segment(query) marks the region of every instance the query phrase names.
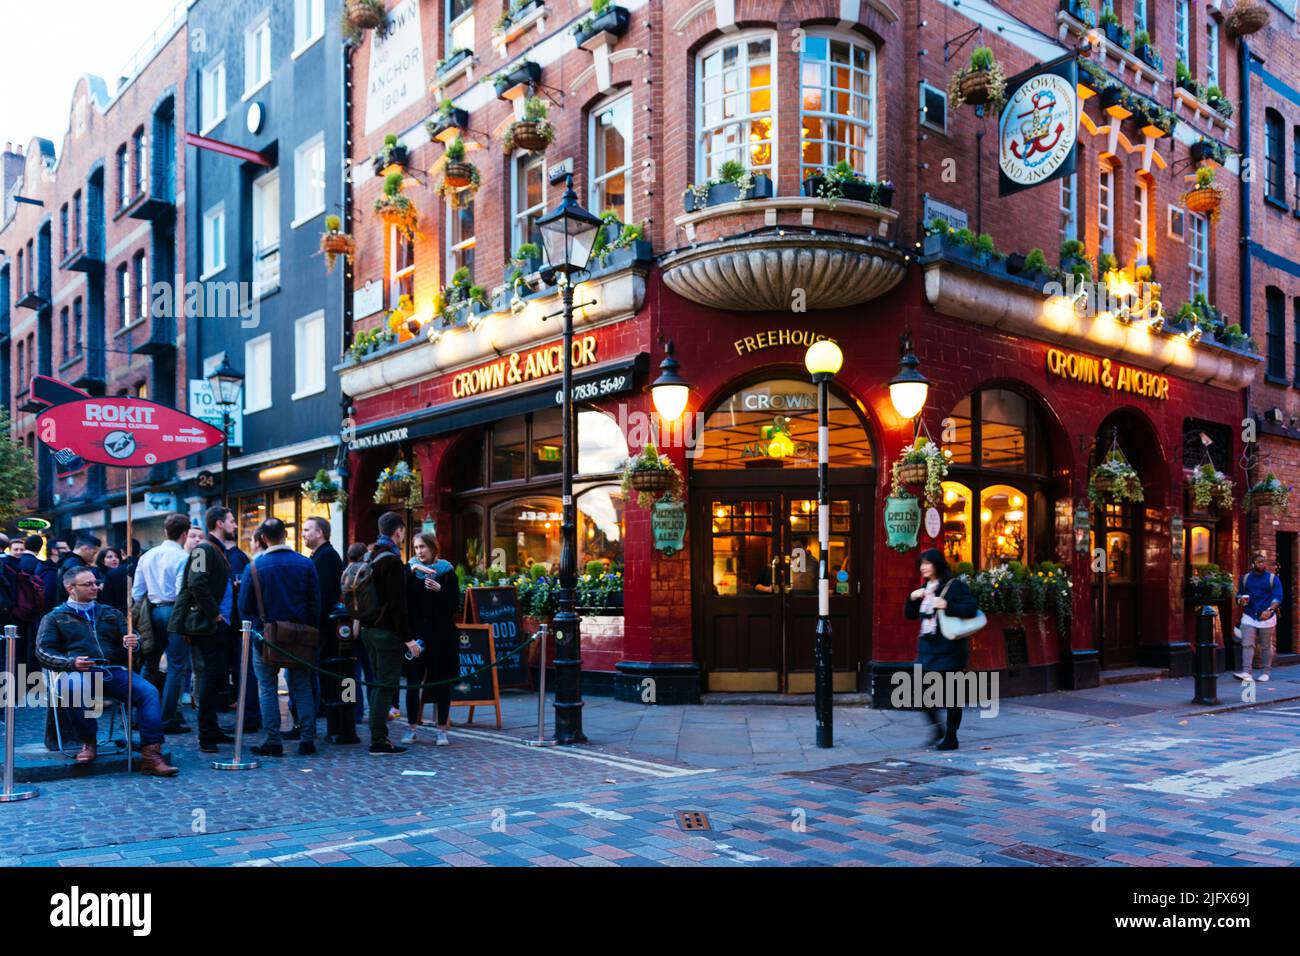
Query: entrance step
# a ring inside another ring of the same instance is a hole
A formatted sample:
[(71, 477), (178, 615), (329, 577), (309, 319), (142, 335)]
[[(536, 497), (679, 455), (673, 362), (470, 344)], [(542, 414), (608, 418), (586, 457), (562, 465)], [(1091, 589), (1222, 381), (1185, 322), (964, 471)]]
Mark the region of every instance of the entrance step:
[[(701, 704), (802, 706), (813, 707), (815, 700), (814, 694), (747, 693), (741, 692), (714, 692), (701, 694)], [(870, 706), (870, 694), (868, 693), (834, 693), (833, 699), (836, 706), (854, 705)]]
[(1165, 679), (1169, 677), (1168, 669), (1162, 668), (1131, 667), (1112, 670), (1103, 670), (1100, 675), (1100, 681), (1101, 685), (1126, 683)]

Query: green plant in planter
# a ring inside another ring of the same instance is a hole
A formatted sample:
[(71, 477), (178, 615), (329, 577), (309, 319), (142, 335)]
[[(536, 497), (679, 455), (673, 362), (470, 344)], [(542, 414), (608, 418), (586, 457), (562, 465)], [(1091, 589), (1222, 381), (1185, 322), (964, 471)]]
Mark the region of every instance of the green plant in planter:
[(1063, 271), (1074, 276), (1080, 281), (1091, 281), (1093, 277), (1093, 270), (1091, 261), (1086, 257), (1086, 247), (1082, 241), (1075, 239), (1062, 241), (1059, 250), (1061, 267)]
[(989, 47), (979, 46), (974, 49), (967, 66), (955, 71), (950, 81), (949, 92), (950, 107), (956, 109), (967, 103), (997, 112), (1005, 101), (1005, 78), (1002, 68)]
[(395, 335), (385, 327), (377, 327), (366, 331), (360, 332), (355, 335), (352, 343), (348, 350), (348, 354), (355, 360), (359, 361), (365, 358), (370, 353), (378, 350), (396, 339)]
[(941, 484), (948, 474), (948, 452), (941, 450), (937, 444), (924, 436), (918, 436), (914, 442), (902, 448), (898, 459), (893, 463), (891, 471), (891, 495), (896, 498), (912, 497), (905, 489), (905, 485), (918, 483), (914, 480), (920, 473), (924, 473), (923, 496), (928, 507), (936, 506), (942, 496)]
[(997, 256), (997, 252), (993, 238), (990, 233), (982, 233), (976, 239), (973, 245), (974, 250), (981, 254), (992, 257)]
[(314, 504), (336, 503), (341, 507), (346, 506), (347, 495), (339, 483), (330, 478), (329, 473), (323, 468), (318, 470), (312, 479), (302, 484), (302, 490)]
[(549, 107), (545, 100), (537, 96), (527, 96), (524, 102), (523, 118), (510, 123), (503, 136), (502, 143), (503, 151), (507, 153), (513, 152), (517, 146), (534, 151), (545, 148), (553, 141), (555, 133), (554, 126), (549, 120)]
[(373, 209), (386, 223), (396, 225), (408, 238), (413, 239), (419, 223), (418, 212), (413, 202), (401, 192), (405, 175), (399, 171), (394, 171), (385, 176), (383, 192), (375, 201)]
[(1025, 263), (1023, 271), (1030, 273), (1041, 271), (1045, 271), (1047, 267), (1044, 253), (1041, 248), (1035, 247), (1026, 256)]
[(1280, 481), (1272, 471), (1268, 471), (1260, 482), (1251, 487), (1245, 499), (1244, 504), (1247, 511), (1264, 506), (1282, 514), (1287, 514), (1289, 510), (1289, 497), (1293, 487)]
[(1103, 253), (1098, 260), (1098, 271), (1102, 274), (1118, 271), (1119, 265), (1117, 257), (1112, 253)]
[(621, 485), (624, 495), (629, 496), (635, 491), (638, 505), (643, 508), (651, 508), (659, 494), (675, 499), (681, 498), (682, 476), (669, 457), (658, 454), (657, 447), (652, 443), (647, 443), (640, 454), (627, 459), (623, 467)]
[(1120, 21), (1117, 15), (1113, 9), (1107, 9), (1101, 15), (1098, 22), (1099, 26), (1104, 27), (1109, 25), (1116, 26), (1120, 26)]
[(843, 187), (845, 183), (857, 181), (859, 177), (850, 163), (845, 160), (841, 160), (823, 174), (822, 181), (818, 186), (817, 193), (818, 197), (827, 200), (829, 208), (834, 209), (837, 201), (843, 198), (844, 192)]
[(1232, 508), (1233, 500), (1233, 482), (1224, 473), (1217, 471), (1209, 461), (1193, 470), (1188, 485), (1192, 493), (1194, 505), (1199, 509), (1204, 509), (1214, 505), (1226, 509)]
[(1233, 115), (1234, 109), (1231, 103), (1227, 100), (1219, 86), (1215, 85), (1211, 85), (1205, 92), (1204, 98), (1207, 104), (1226, 118), (1230, 118)]
[(728, 184), (737, 186), (738, 198), (743, 199), (754, 189), (755, 175), (742, 163), (736, 160), (728, 160), (719, 165), (717, 176), (702, 183), (692, 184), (687, 189), (694, 196), (696, 210), (707, 208), (710, 188), (715, 185)]
[(1126, 502), (1142, 502), (1144, 498), (1141, 480), (1136, 471), (1118, 449), (1112, 449), (1100, 465), (1090, 474), (1088, 486), (1088, 497), (1095, 504)]
[(938, 235), (946, 237), (950, 237), (952, 230), (950, 225), (947, 220), (941, 217), (934, 216), (926, 227), (925, 233), (927, 236), (934, 235)]
[(584, 32), (591, 28), (591, 27), (597, 19), (606, 13), (611, 5), (612, 0), (592, 0), (590, 14), (581, 19), (573, 31), (575, 34)]

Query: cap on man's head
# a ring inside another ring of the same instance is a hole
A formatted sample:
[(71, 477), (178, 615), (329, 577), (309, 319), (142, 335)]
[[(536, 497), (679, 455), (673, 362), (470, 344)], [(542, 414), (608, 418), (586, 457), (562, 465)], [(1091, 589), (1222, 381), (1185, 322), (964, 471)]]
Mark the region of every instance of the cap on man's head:
[(1268, 560), (1269, 556), (1267, 552), (1263, 550), (1258, 550), (1253, 553), (1252, 560)]

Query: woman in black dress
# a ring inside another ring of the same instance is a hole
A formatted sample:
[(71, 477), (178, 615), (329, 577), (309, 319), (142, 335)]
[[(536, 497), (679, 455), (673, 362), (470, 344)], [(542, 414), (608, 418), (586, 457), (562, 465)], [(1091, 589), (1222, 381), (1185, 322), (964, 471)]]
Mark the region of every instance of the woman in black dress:
[[(415, 535), (413, 543), (415, 553), (407, 577), (408, 612), (413, 638), (423, 644), (423, 650), (419, 656), (404, 663), (404, 676), (407, 682), (406, 709), (410, 731), (402, 742), (416, 742), (416, 726), (421, 725), (424, 703), (431, 699), (437, 707), (436, 746), (447, 746), (450, 742), (448, 738), (451, 683), (459, 672), (459, 654), (455, 617), (459, 607), (459, 584), (454, 568), (448, 561), (438, 558), (438, 544), (434, 535), (426, 532)], [(417, 686), (423, 682), (437, 685), (422, 690)]]
[[(920, 619), (921, 625), (917, 659), (923, 673), (936, 672), (945, 678), (948, 673), (966, 671), (969, 661), (969, 641), (965, 638), (951, 640), (944, 636), (936, 614), (942, 609), (949, 617), (972, 618), (979, 612), (977, 601), (964, 581), (954, 576), (942, 552), (937, 549), (929, 549), (922, 552), (918, 563), (924, 585), (911, 593), (904, 615), (909, 619)], [(941, 724), (938, 707), (922, 707), (934, 727), (938, 750), (958, 750), (957, 731), (961, 724), (962, 710), (957, 701), (946, 701), (946, 724)]]

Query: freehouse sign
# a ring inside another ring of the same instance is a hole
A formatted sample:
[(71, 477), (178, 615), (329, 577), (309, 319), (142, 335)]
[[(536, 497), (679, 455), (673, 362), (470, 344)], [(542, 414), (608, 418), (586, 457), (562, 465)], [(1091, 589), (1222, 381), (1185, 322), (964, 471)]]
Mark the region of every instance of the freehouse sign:
[[(452, 398), (465, 398), (561, 373), (563, 369), (563, 343), (555, 343), (526, 351), (509, 353), (490, 363), (459, 373), (452, 379)], [(589, 335), (574, 340), (572, 355), (574, 369), (594, 364), (597, 357), (597, 338)]]
[(1170, 380), (1165, 376), (1112, 362), (1110, 359), (1085, 355), (1052, 348), (1047, 351), (1046, 360), (1049, 374), (1083, 384), (1095, 385), (1107, 390), (1128, 393), (1159, 400), (1168, 400)]

